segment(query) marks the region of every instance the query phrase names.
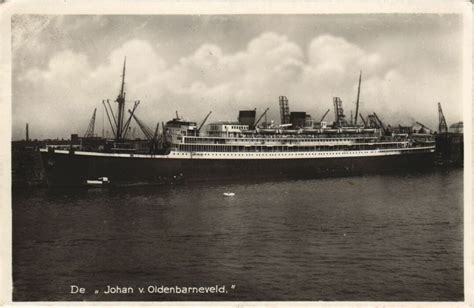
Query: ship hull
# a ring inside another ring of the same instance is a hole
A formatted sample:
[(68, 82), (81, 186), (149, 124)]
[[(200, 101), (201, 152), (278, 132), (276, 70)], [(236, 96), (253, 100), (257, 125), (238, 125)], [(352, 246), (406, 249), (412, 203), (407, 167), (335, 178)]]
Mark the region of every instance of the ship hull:
[(115, 184), (136, 182), (161, 183), (178, 178), (183, 179), (187, 182), (222, 180), (279, 179), (312, 178), (374, 173), (382, 173), (394, 171), (414, 170), (432, 168), (434, 160), (434, 152), (407, 153), (396, 155), (362, 157), (338, 157), (316, 158), (282, 159), (189, 159), (162, 157), (151, 158), (133, 157), (121, 157), (102, 155), (79, 155), (75, 153), (64, 154), (51, 151), (40, 152), (49, 186), (79, 186), (89, 180), (101, 177), (108, 177), (111, 183)]

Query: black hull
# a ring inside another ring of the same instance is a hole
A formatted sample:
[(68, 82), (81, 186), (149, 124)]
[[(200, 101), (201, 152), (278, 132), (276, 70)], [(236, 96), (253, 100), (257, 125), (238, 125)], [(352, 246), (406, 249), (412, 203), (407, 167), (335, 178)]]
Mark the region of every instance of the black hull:
[(280, 179), (311, 178), (352, 175), (372, 173), (381, 173), (393, 171), (414, 170), (431, 168), (434, 164), (434, 153), (428, 152), (381, 156), (295, 159), (183, 159), (168, 158), (156, 159), (130, 157), (115, 157), (69, 154), (63, 154), (52, 152), (41, 152), (42, 159), (49, 186), (79, 186), (89, 179), (95, 179), (105, 176), (114, 184), (140, 182), (160, 183), (168, 181), (172, 182), (175, 177), (182, 178), (187, 182), (222, 180)]

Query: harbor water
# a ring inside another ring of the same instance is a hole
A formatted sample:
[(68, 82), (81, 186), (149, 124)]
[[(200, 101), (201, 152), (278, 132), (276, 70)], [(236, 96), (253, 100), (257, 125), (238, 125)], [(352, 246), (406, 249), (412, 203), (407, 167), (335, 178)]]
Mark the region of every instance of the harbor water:
[[(272, 182), (187, 184), (156, 187), (128, 187), (117, 189), (64, 190), (34, 189), (13, 191), (13, 301), (20, 301), (239, 301), (463, 301), (463, 169), (440, 169), (432, 172)], [(193, 290), (214, 287), (225, 292), (184, 292), (188, 287)], [(223, 196), (227, 192), (233, 192), (235, 196)], [(175, 292), (164, 292), (166, 286)]]

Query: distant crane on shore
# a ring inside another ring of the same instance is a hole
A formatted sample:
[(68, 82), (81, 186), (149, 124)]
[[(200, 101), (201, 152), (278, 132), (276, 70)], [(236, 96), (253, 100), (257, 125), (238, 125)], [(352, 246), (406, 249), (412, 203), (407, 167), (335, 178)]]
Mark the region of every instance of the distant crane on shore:
[(438, 106), (439, 120), (439, 133), (447, 133), (448, 131), (448, 129), (445, 117), (444, 116), (440, 102), (438, 102)]
[(90, 138), (94, 137), (95, 125), (96, 116), (96, 112), (97, 108), (95, 108), (87, 129), (84, 135), (84, 138)]

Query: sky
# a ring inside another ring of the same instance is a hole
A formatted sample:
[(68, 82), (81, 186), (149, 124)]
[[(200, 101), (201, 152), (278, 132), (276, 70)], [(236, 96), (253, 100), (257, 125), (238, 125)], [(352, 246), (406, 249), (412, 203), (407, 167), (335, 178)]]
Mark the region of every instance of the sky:
[(436, 130), (438, 123), (437, 103), (441, 102), (448, 125), (462, 120), (462, 45), (462, 16), (453, 14), (248, 15), (27, 15), (12, 15), (12, 140), (24, 139), (25, 124), (29, 123), (31, 139), (67, 138), (73, 133), (84, 135), (93, 112), (97, 107), (96, 134), (111, 131), (101, 103), (104, 98), (114, 101), (119, 93), (123, 63), (126, 56), (126, 84), (127, 108), (131, 108), (134, 100), (141, 100), (136, 115), (150, 127), (174, 117), (177, 110), (182, 117), (200, 123), (209, 111), (213, 112), (208, 121), (236, 120), (240, 109), (257, 109), (257, 115), (269, 107), (268, 118), (279, 122), (278, 96), (288, 96), (290, 111), (305, 111), (318, 121), (327, 109), (332, 109), (326, 120), (334, 120), (332, 97), (341, 97), (347, 118), (355, 107), (359, 71), (362, 75), (360, 112), (365, 115), (375, 111), (384, 123), (394, 125), (411, 125), (418, 121)]

